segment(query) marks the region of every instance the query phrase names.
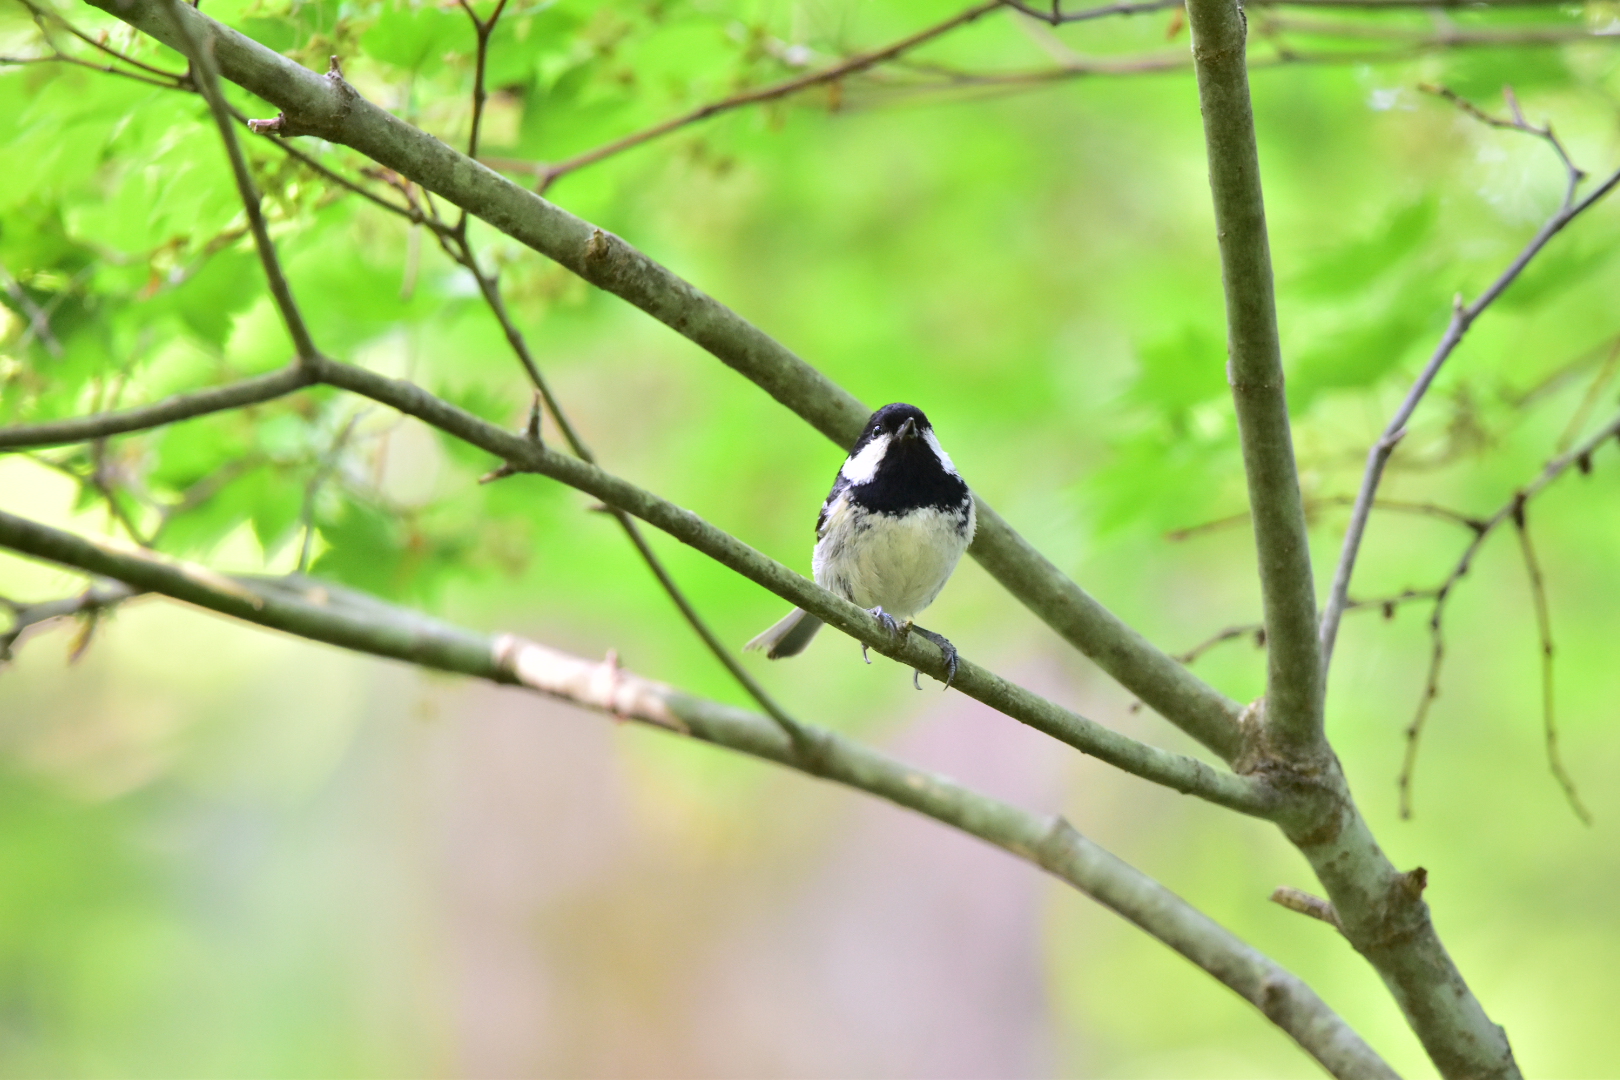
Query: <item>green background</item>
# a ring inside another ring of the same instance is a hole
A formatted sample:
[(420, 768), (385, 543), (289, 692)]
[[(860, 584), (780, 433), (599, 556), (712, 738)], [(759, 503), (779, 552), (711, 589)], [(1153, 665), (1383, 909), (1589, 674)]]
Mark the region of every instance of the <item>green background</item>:
[[(1249, 1007), (1149, 938), (1019, 862), (863, 796), (551, 703), (339, 653), (151, 600), (117, 612), (71, 665), (72, 629), (29, 640), (0, 679), (0, 1071), (7, 1075), (1312, 1076), (1316, 1067)], [(1170, 12), (1049, 30), (1000, 11), (865, 79), (722, 116), (561, 179), (547, 197), (633, 243), (768, 331), (866, 402), (920, 404), (969, 482), (1054, 561), (1160, 646), (1175, 652), (1259, 615), (1252, 545), (1242, 522), (1178, 542), (1166, 533), (1243, 511), (1244, 489), (1224, 375), (1224, 322), (1196, 94), (1190, 71), (949, 88), (929, 73), (1051, 70), (1054, 57), (1185, 53)], [(1620, 988), (1616, 600), (1620, 595), (1620, 453), (1608, 446), (1529, 508), (1553, 612), (1561, 747), (1596, 824), (1581, 826), (1546, 767), (1532, 598), (1510, 529), (1493, 536), (1447, 611), (1447, 661), (1417, 770), (1414, 819), (1399, 820), (1394, 782), (1428, 662), (1427, 604), (1347, 615), (1330, 683), (1328, 729), (1373, 828), (1398, 866), (1425, 865), (1438, 929), (1529, 1076), (1614, 1076)], [(1616, 44), (1597, 42), (1368, 61), (1362, 56), (1258, 67), (1252, 82), (1302, 482), (1310, 501), (1352, 494), (1363, 455), (1443, 329), (1454, 293), (1476, 296), (1559, 203), (1563, 173), (1545, 145), (1480, 125), (1417, 87), (1439, 81), (1497, 111), (1510, 83), (1533, 121), (1551, 117), (1576, 160), (1601, 176), (1620, 162)], [(183, 503), (156, 535), (161, 550), (230, 570), (292, 569), (308, 483), (331, 460), (313, 503), (315, 571), (480, 630), (513, 631), (726, 701), (743, 702), (615, 528), (581, 496), (535, 476), (476, 485), (493, 461), (324, 390), (111, 442), (101, 467), (148, 535), (163, 503)], [(59, 352), (30, 339), (11, 299), (0, 328), (0, 422), (48, 419), (269, 370), (291, 352), (263, 287), (220, 147), (201, 100), (76, 67), (0, 65), (0, 263), (50, 314)], [(1275, 885), (1315, 886), (1276, 830), (1112, 773), (957, 695), (913, 692), (908, 673), (829, 633), (792, 663), (745, 660), (794, 712), (1073, 823), (1304, 977), (1404, 1074), (1433, 1074), (1378, 978), (1330, 929), (1265, 902)], [(747, 381), (646, 317), (476, 223), (472, 236), (565, 406), (603, 464), (807, 572), (815, 512), (842, 454)], [(796, 45), (818, 66), (950, 15), (924, 3), (558, 3), (510, 7), (491, 45), (485, 154), (554, 162), (738, 88), (793, 75)], [(1423, 407), (1389, 473), (1385, 495), (1491, 514), (1562, 445), (1612, 416), (1620, 322), (1619, 204), (1601, 205), (1569, 229), (1470, 334)], [(295, 294), (325, 352), (411, 378), (491, 419), (520, 425), (528, 388), (471, 281), (403, 222), (325, 184), (259, 140), (248, 143)], [(204, 10), (319, 69), (334, 51), (362, 93), (454, 143), (465, 141), (473, 32), (455, 8), (210, 0)], [(974, 658), (1095, 719), (1175, 749), (1192, 748), (965, 563), (925, 620)], [(51, 523), (117, 535), (84, 450), (0, 458), (0, 505)], [(1371, 597), (1439, 584), (1470, 532), (1425, 516), (1376, 514), (1353, 594)], [(656, 548), (724, 640), (740, 644), (782, 614), (781, 601), (659, 536)], [(1264, 653), (1238, 640), (1198, 660), (1197, 671), (1243, 701), (1260, 692)], [(1462, 27), (1614, 25), (1614, 6), (1451, 15)], [(79, 588), (73, 575), (0, 555), (0, 595), (43, 600)], [(82, 5), (62, 13), (171, 71), (182, 62)], [(1312, 512), (1313, 558), (1324, 589), (1347, 513), (1330, 504)], [(2, 0), (0, 54), (38, 54), (40, 35), (24, 7)], [(1417, 13), (1348, 20), (1426, 33), (1431, 17)], [(304, 148), (353, 176), (352, 154), (305, 139)]]

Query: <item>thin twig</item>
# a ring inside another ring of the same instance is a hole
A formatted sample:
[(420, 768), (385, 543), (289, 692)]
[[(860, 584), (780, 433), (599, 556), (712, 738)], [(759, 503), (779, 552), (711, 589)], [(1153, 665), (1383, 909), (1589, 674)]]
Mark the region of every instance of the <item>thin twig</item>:
[(1512, 517), (1528, 577), (1536, 619), (1541, 655), (1542, 708), (1545, 746), (1550, 770), (1561, 786), (1574, 812), (1583, 823), (1591, 825), (1594, 819), (1580, 799), (1574, 782), (1564, 765), (1559, 751), (1554, 706), (1554, 645), (1545, 583), (1530, 535), (1523, 503), (1516, 504)]
[(1589, 385), (1580, 403), (1567, 424), (1556, 445), (1558, 452), (1566, 450), (1586, 423), (1592, 411), (1620, 364), (1620, 337), (1617, 337), (1608, 351), (1600, 370)]
[(1190, 665), (1212, 649), (1226, 642), (1252, 636), (1256, 648), (1264, 648), (1266, 642), (1264, 625), (1260, 623), (1249, 623), (1226, 627), (1183, 653), (1173, 656), (1177, 661), (1185, 665)]
[(831, 83), (872, 68), (1004, 6), (1006, 0), (989, 0), (967, 9), (943, 21), (882, 48), (860, 54), (821, 70), (714, 101), (559, 162), (550, 164), (503, 158), (485, 159), (485, 163), (500, 170), (530, 173), (536, 177), (536, 190), (543, 193), (560, 177), (679, 129), (734, 109), (786, 97), (810, 88)]
[(1002, 0), (1006, 6), (1025, 15), (1053, 26), (1093, 20), (1110, 16), (1142, 14), (1184, 6), (1184, 0), (1143, 0), (1139, 2), (1122, 2), (1090, 8), (1074, 12), (1063, 12), (1059, 3), (1054, 2), (1050, 10), (1043, 11), (1018, 0)]
[(1292, 911), (1320, 920), (1343, 932), (1344, 928), (1333, 903), (1293, 887), (1279, 885), (1268, 899)]
[(120, 501), (118, 484), (111, 474), (107, 462), (107, 440), (98, 438), (91, 445), (92, 472), (83, 480), (100, 494), (107, 505), (112, 519), (117, 521), (133, 541), (143, 547), (150, 547), (150, 540), (140, 530)]
[[(300, 366), (312, 366), (318, 361), (319, 355), (281, 267), (262, 212), (260, 198), (234, 130), (232, 110), (223, 95), (212, 51), (212, 38), (198, 39), (181, 11), (181, 0), (168, 0), (167, 12), (180, 37), (187, 45), (186, 51), (199, 91), (208, 103), (223, 141), (242, 203), (255, 239), (255, 243), (273, 300), (292, 340)], [(331, 74), (341, 75), (334, 57)]]
[(34, 424), (0, 428), (0, 453), (11, 451), (86, 442), (115, 435), (146, 430), (198, 416), (234, 409), (280, 397), (309, 385), (314, 381), (312, 375), (296, 366), (288, 366), (277, 371), (217, 387), (173, 396), (149, 405), (126, 410)]
[(1443, 366), (1474, 322), (1519, 276), (1528, 264), (1558, 232), (1620, 184), (1619, 169), (1577, 203), (1575, 196), (1584, 173), (1573, 164), (1549, 124), (1538, 128), (1525, 121), (1515, 98), (1508, 92), (1513, 114), (1510, 119), (1491, 117), (1444, 88), (1428, 88), (1432, 92), (1467, 106), (1466, 111), (1494, 126), (1525, 132), (1549, 144), (1565, 169), (1566, 183), (1563, 199), (1557, 211), (1547, 220), (1506, 269), (1472, 304), (1464, 305), (1460, 294), (1455, 298), (1451, 320), (1437, 348), (1370, 451), (1320, 626), (1324, 672), (1329, 664), (1353, 571), (1376, 492), (1389, 458), (1407, 431), (1407, 424)]
[[(1477, 530), (1481, 523), (1477, 519), (1458, 511), (1434, 503), (1400, 500), (1375, 500), (1374, 509), (1440, 518)], [(1164, 535), (1168, 541), (1182, 541), (1230, 527), (1248, 523), (1250, 512), (1246, 510), (1240, 513), (1173, 530)], [(1355, 503), (1355, 496), (1330, 496), (1306, 500), (1305, 507), (1308, 514), (1322, 508), (1350, 506)]]
[(47, 63), (62, 63), (83, 68), (101, 73), (119, 76), (150, 85), (168, 89), (183, 89), (181, 84), (167, 82), (108, 65), (97, 64), (69, 54), (54, 52), (50, 55), (33, 57), (0, 56), (0, 65), (25, 65)]
[(0, 262), (0, 285), (28, 319), (29, 326), (28, 333), (42, 342), (53, 358), (62, 356), (63, 350), (51, 327), (47, 313), (37, 304), (4, 265)]
[(296, 572), (301, 575), (308, 571), (312, 554), (316, 530), (314, 522), (315, 506), (320, 488), (338, 465), (339, 458), (359, 421), (365, 414), (365, 409), (352, 414), (319, 462), (315, 471), (306, 485), (300, 516), (303, 532)]
[(79, 29), (57, 11), (36, 4), (31, 0), (17, 0), (31, 12), (47, 43), (56, 49), (44, 27), (44, 21), (48, 18), (57, 22), (72, 35), (99, 51), (156, 77), (167, 80), (174, 84), (186, 84), (187, 74), (173, 72), (145, 63), (115, 49)]
[[(12, 623), (9, 629), (0, 634), (0, 665), (13, 660), (15, 647), (26, 633), (58, 619), (80, 616), (95, 617), (105, 610), (139, 594), (138, 590), (122, 583), (93, 585), (75, 596), (55, 600), (27, 603), (0, 596), (0, 605), (10, 610)], [(82, 656), (83, 645), (89, 640), (86, 636), (74, 650)]]
[[(806, 741), (802, 725), (783, 709), (723, 644), (689, 601), (649, 544), (635, 520), (621, 508), (607, 507), (686, 621), (731, 676), (792, 738), (801, 751), (812, 753), (814, 748)], [(574, 455), (593, 465), (596, 458), (562, 408), (529, 349), (525, 337), (510, 316), (494, 275), (484, 273), (463, 229), (436, 235), (446, 253), (472, 274), (488, 306), (546, 408)], [(531, 424), (533, 438), (538, 441), (538, 413)]]
[[(1620, 434), (1620, 413), (1579, 445), (1549, 462), (1537, 476), (1485, 522), (1446, 577), (1433, 591), (1434, 605), (1429, 622), (1431, 645), (1429, 666), (1419, 704), (1413, 719), (1405, 729), (1406, 747), (1397, 781), (1400, 814), (1404, 819), (1412, 816), (1411, 788), (1420, 740), (1434, 700), (1438, 696), (1445, 651), (1443, 620), (1447, 604), (1456, 586), (1467, 573), (1484, 542), (1505, 522), (1515, 521), (1524, 514), (1524, 507), (1573, 466), (1583, 473), (1589, 471), (1595, 451)], [(1557, 758), (1552, 757), (1552, 768), (1562, 784), (1568, 780)], [(1550, 680), (1544, 683), (1544, 708), (1550, 711)], [(1550, 621), (1542, 641), (1544, 649), (1550, 647)], [(1555, 743), (1549, 739), (1549, 752), (1555, 754)]]
[(1268, 36), (1290, 33), (1308, 36), (1378, 41), (1409, 42), (1416, 36), (1421, 36), (1436, 47), (1484, 45), (1543, 45), (1560, 44), (1575, 40), (1611, 37), (1609, 33), (1577, 25), (1481, 27), (1459, 27), (1444, 21), (1429, 31), (1415, 32), (1411, 27), (1363, 22), (1329, 21), (1278, 15), (1267, 12), (1254, 19), (1253, 32)]

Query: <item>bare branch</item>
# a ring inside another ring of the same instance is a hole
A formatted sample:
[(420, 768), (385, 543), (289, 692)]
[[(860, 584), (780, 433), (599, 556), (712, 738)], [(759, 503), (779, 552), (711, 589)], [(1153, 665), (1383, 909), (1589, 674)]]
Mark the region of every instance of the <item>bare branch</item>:
[[(1547, 124), (1539, 129), (1525, 122), (1510, 92), (1514, 116), (1510, 121), (1498, 120), (1467, 104), (1467, 111), (1495, 126), (1524, 131), (1550, 144), (1566, 171), (1566, 188), (1562, 204), (1490, 286), (1472, 304), (1464, 305), (1460, 294), (1454, 301), (1452, 318), (1439, 344), (1377, 441), (1368, 452), (1366, 465), (1321, 622), (1320, 636), (1324, 670), (1329, 665), (1354, 568), (1377, 489), (1389, 459), (1406, 432), (1408, 422), (1442, 368), (1478, 317), (1517, 279), (1530, 262), (1563, 228), (1620, 184), (1619, 169), (1581, 200), (1574, 200), (1583, 173), (1575, 167)], [(1457, 95), (1437, 88), (1435, 92), (1461, 103)]]
[(11, 627), (0, 635), (0, 665), (13, 660), (15, 647), (26, 634), (59, 619), (84, 616), (92, 617), (138, 594), (138, 590), (121, 583), (106, 585), (95, 585), (74, 596), (51, 601), (26, 603), (0, 596), (0, 606), (10, 610), (12, 622)]
[(28, 333), (42, 342), (51, 356), (60, 357), (63, 351), (60, 343), (54, 335), (47, 315), (33, 300), (4, 265), (0, 263), (0, 285), (27, 318), (29, 326)]
[(1276, 318), (1274, 288), (1245, 55), (1245, 19), (1236, 3), (1224, 0), (1191, 0), (1188, 6), (1226, 300), (1229, 360), (1227, 371), (1238, 422), (1258, 557), (1264, 619), (1269, 646), (1265, 721), (1268, 741), (1280, 755), (1306, 760), (1326, 753), (1322, 730), (1322, 683), (1315, 601), (1304, 510), (1292, 446)]
[[(467, 238), (465, 211), (455, 230), (436, 234), (445, 253), (472, 274), (489, 309), (499, 323), (510, 346), (524, 368), (537, 393), (575, 456), (594, 465), (595, 457), (556, 399), (526, 343), (525, 337), (510, 316), (494, 274), (485, 274)], [(633, 517), (619, 508), (607, 508), (688, 624), (725, 669), (754, 701), (799, 743), (804, 741), (803, 731), (797, 721), (781, 707), (708, 626), (650, 546)], [(530, 437), (539, 442), (539, 412), (532, 415)], [(497, 478), (511, 468), (505, 465), (490, 477)]]
[[(1451, 521), (1477, 531), (1481, 522), (1461, 512), (1430, 502), (1424, 502), (1375, 499), (1374, 509), (1431, 517)], [(1250, 518), (1249, 511), (1239, 513), (1195, 525), (1172, 530), (1164, 535), (1167, 540), (1178, 542), (1248, 522)], [(1305, 500), (1304, 506), (1308, 518), (1313, 512), (1323, 508), (1354, 506), (1355, 496), (1332, 496)]]
[[(519, 470), (548, 476), (657, 527), (882, 654), (943, 682), (948, 677), (943, 656), (936, 646), (915, 635), (895, 636), (865, 610), (809, 581), (695, 515), (603, 471), (596, 466), (490, 424), (412, 385), (323, 358), (318, 362), (321, 381), (378, 401), (483, 449)], [(1138, 742), (1062, 708), (963, 659), (952, 685), (963, 693), (1076, 748), (1133, 773), (1242, 812), (1264, 816), (1272, 810), (1271, 793), (1264, 783), (1214, 769), (1204, 762)]]
[(1545, 584), (1530, 536), (1523, 504), (1519, 503), (1512, 517), (1530, 584), (1538, 632), (1541, 656), (1542, 709), (1545, 743), (1550, 769), (1562, 788), (1574, 812), (1583, 823), (1592, 825), (1592, 816), (1580, 799), (1574, 781), (1564, 766), (1558, 747), (1554, 703), (1554, 646)]
[(467, 155), (476, 159), (484, 108), (487, 98), (485, 76), (489, 39), (509, 0), (498, 0), (492, 13), (486, 21), (478, 17), (469, 0), (457, 0), (474, 25), (476, 37), (475, 66), (472, 114), (470, 124)]
[(943, 21), (884, 47), (863, 53), (815, 72), (785, 80), (709, 103), (560, 162), (548, 164), (498, 158), (486, 159), (486, 164), (504, 171), (524, 171), (536, 176), (536, 191), (543, 193), (562, 176), (682, 128), (728, 111), (789, 96), (813, 87), (829, 84), (886, 62), (1003, 6), (1006, 0), (989, 0), (967, 9)]
[[(1439, 681), (1444, 659), (1443, 621), (1446, 605), (1457, 584), (1467, 574), (1484, 542), (1504, 523), (1522, 519), (1525, 506), (1573, 466), (1584, 473), (1590, 470), (1593, 454), (1607, 442), (1620, 435), (1620, 414), (1616, 414), (1594, 434), (1544, 467), (1541, 473), (1487, 520), (1440, 585), (1432, 591), (1435, 603), (1430, 619), (1431, 654), (1424, 688), (1416, 713), (1405, 730), (1406, 746), (1397, 782), (1403, 819), (1412, 815), (1411, 787), (1420, 740), (1434, 700), (1439, 694)], [(1574, 794), (1556, 752), (1556, 740), (1551, 721), (1551, 635), (1539, 582), (1539, 569), (1532, 570), (1532, 588), (1537, 597), (1537, 615), (1544, 655), (1543, 711), (1551, 766), (1578, 811), (1585, 821), (1584, 808), (1573, 802)], [(1526, 551), (1527, 568), (1534, 566), (1533, 551)]]
[(596, 663), (507, 634), (494, 638), (427, 619), (335, 585), (299, 576), (234, 578), (223, 591), (166, 563), (111, 551), (82, 538), (0, 512), (0, 547), (130, 582), (120, 588), (149, 590), (253, 623), (356, 651), (511, 685), (772, 761), (878, 796), (987, 841), (1049, 872), (1126, 918), (1250, 1001), (1336, 1077), (1394, 1080), (1395, 1073), (1301, 981), (1156, 882), (1087, 839), (1061, 818), (1038, 815), (900, 762), (825, 729), (804, 729), (816, 751), (807, 761), (794, 741), (768, 718), (692, 696), (624, 670), (615, 661)]
[(34, 424), (0, 428), (0, 453), (90, 441), (153, 428), (198, 416), (230, 410), (280, 397), (313, 384), (314, 376), (296, 366), (288, 366), (277, 371), (217, 387), (173, 396), (147, 406), (126, 410)]
[(1336, 910), (1330, 902), (1293, 887), (1279, 886), (1274, 890), (1269, 899), (1283, 907), (1319, 920), (1328, 924), (1343, 932), (1343, 927)]
[(1252, 636), (1256, 648), (1265, 648), (1266, 638), (1264, 625), (1260, 623), (1249, 623), (1231, 626), (1217, 632), (1185, 652), (1176, 655), (1175, 659), (1180, 663), (1190, 665), (1214, 648), (1224, 643)]
[(1055, 0), (1049, 11), (1043, 11), (1018, 0), (1003, 0), (1006, 6), (1025, 15), (1054, 26), (1070, 23), (1088, 21), (1116, 15), (1131, 15), (1183, 7), (1183, 0), (1142, 0), (1138, 2), (1122, 2), (1071, 12), (1062, 12), (1060, 2)]
[[(232, 111), (221, 91), (211, 36), (194, 33), (190, 22), (179, 13), (187, 8), (180, 0), (158, 0), (167, 5), (167, 14), (182, 52), (189, 58), (199, 91), (208, 103), (223, 141), (271, 294), (289, 334), (301, 366), (313, 363), (318, 353), (286, 280), (264, 219), (259, 196), (232, 124)], [(341, 78), (334, 61), (333, 71)]]
[[(104, 42), (80, 30), (54, 9), (39, 5), (30, 0), (18, 0), (32, 15), (47, 43), (55, 47), (50, 41), (46, 25), (47, 20), (54, 21), (75, 37), (102, 53), (167, 82), (159, 82), (155, 85), (184, 85), (187, 81), (187, 74), (173, 72), (147, 64), (109, 46)], [(57, 49), (58, 57), (68, 58)], [(126, 72), (113, 72), (119, 74), (130, 74)]]

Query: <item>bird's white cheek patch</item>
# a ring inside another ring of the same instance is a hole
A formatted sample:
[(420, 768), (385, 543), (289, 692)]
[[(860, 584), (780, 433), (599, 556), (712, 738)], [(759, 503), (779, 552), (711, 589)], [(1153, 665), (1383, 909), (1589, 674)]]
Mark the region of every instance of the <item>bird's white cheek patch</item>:
[(925, 441), (946, 471), (952, 474), (956, 473), (953, 462), (947, 452), (943, 449), (931, 428), (924, 432)]
[(884, 434), (876, 437), (857, 454), (847, 459), (840, 471), (840, 475), (851, 484), (862, 484), (872, 480), (883, 458), (891, 440), (891, 436)]

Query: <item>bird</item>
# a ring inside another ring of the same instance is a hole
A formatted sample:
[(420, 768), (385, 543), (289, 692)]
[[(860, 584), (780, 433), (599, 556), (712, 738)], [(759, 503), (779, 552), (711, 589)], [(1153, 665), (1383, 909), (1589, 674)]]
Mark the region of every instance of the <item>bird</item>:
[[(945, 658), (948, 689), (958, 669), (958, 650), (943, 636), (914, 625), (912, 620), (938, 596), (975, 534), (977, 522), (973, 494), (940, 444), (926, 415), (914, 405), (894, 402), (875, 411), (839, 471), (818, 516), (812, 566), (815, 583), (866, 609), (897, 637), (916, 632), (939, 647)], [(794, 656), (805, 650), (823, 621), (798, 607), (744, 646), (746, 650), (764, 650), (770, 659)]]

